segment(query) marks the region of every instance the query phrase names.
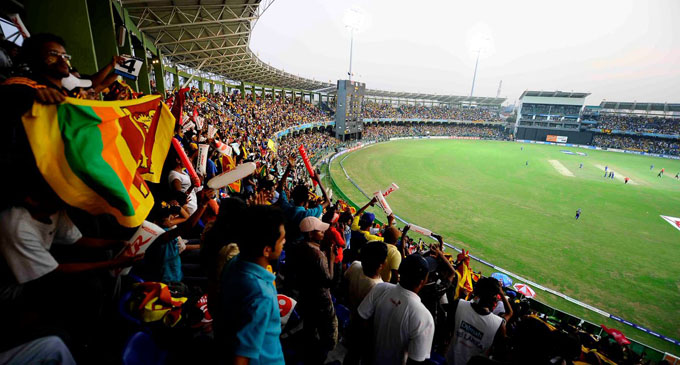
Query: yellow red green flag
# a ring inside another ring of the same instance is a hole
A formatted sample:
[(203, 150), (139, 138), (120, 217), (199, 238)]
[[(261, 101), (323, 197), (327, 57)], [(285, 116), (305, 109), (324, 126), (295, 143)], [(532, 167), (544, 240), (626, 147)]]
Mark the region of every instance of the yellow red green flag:
[(23, 124), (40, 172), (51, 187), (66, 203), (95, 215), (112, 214), (122, 226), (135, 227), (142, 223), (153, 206), (153, 198), (144, 179), (159, 183), (162, 168), (170, 146), (175, 123), (174, 118), (165, 104), (161, 102), (160, 96), (147, 96), (134, 100), (106, 102), (67, 98), (64, 103), (57, 105), (43, 105), (36, 102), (30, 111), (23, 116)]

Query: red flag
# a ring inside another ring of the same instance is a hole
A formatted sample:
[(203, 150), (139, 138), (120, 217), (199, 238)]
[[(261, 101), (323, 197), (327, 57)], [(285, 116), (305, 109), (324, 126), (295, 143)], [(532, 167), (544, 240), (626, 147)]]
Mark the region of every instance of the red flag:
[(622, 332), (618, 330), (613, 328), (609, 328), (604, 325), (601, 325), (602, 329), (611, 336), (621, 345), (627, 345), (631, 343)]
[(179, 125), (183, 125), (182, 115), (182, 111), (185, 99), (185, 94), (190, 88), (184, 88), (179, 90), (172, 107), (171, 111), (176, 120)]
[[(308, 172), (310, 175), (310, 177), (314, 178), (315, 174), (312, 168), (309, 158), (303, 145), (300, 145), (298, 149), (301, 156)], [(314, 180), (314, 186), (318, 185), (317, 184), (316, 180)]]

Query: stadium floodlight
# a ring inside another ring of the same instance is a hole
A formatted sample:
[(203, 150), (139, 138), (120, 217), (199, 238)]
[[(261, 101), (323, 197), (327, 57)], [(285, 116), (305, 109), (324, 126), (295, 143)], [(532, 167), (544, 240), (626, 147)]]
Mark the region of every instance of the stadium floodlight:
[(476, 56), (475, 66), (470, 96), (471, 97), (473, 96), (479, 60), (481, 58), (489, 57), (493, 52), (493, 41), (490, 28), (485, 23), (478, 23), (468, 31), (467, 39), (468, 47), (472, 55)]
[(346, 11), (344, 17), (343, 21), (345, 25), (350, 31), (350, 52), (349, 67), (348, 78), (351, 82), (352, 74), (352, 68), (353, 46), (353, 40), (354, 34), (360, 31), (364, 25), (365, 19), (365, 14), (362, 9), (356, 7), (352, 7)]

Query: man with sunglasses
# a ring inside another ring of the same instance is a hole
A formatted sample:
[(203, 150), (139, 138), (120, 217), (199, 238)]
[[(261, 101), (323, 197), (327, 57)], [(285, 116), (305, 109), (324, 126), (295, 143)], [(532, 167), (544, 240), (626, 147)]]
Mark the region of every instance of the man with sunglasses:
[[(26, 67), (23, 77), (13, 77), (6, 80), (0, 87), (0, 107), (3, 111), (3, 130), (0, 134), (0, 168), (11, 173), (10, 178), (0, 179), (0, 190), (17, 192), (16, 196), (22, 195), (26, 181), (33, 181), (42, 180), (22, 124), (22, 115), (29, 111), (35, 101), (45, 104), (56, 104), (62, 102), (67, 94), (61, 83), (62, 79), (69, 76), (69, 62), (70, 56), (66, 53), (65, 42), (58, 36), (51, 34), (37, 34), (24, 41), (20, 56), (22, 62)], [(5, 207), (14, 194), (4, 194), (4, 198), (0, 202), (0, 207)]]

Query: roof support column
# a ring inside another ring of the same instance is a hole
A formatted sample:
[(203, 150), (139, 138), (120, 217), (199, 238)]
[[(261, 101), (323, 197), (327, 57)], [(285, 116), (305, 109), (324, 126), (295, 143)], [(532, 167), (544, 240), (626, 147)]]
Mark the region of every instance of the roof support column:
[[(81, 74), (95, 74), (98, 70), (98, 66), (90, 23), (87, 0), (79, 0), (47, 1), (35, 0), (22, 0), (27, 17), (23, 20), (32, 34), (45, 33), (52, 33), (57, 34), (67, 40), (66, 51), (70, 54), (75, 56), (71, 64), (78, 69)], [(67, 21), (70, 19), (78, 19), (78, 21)]]
[(245, 89), (245, 85), (241, 80), (240, 86), (239, 84), (239, 89), (241, 96), (242, 99), (244, 99), (246, 98)]
[(162, 60), (162, 57), (160, 53), (160, 48), (158, 56), (155, 60), (156, 62), (152, 64), (154, 71), (156, 86), (157, 91), (164, 97), (166, 92), (164, 72), (164, 68)]
[(117, 41), (116, 36), (116, 26), (114, 21), (112, 5), (110, 1), (92, 0), (87, 0), (87, 4), (91, 28), (97, 30), (92, 33), (93, 42), (96, 54), (97, 64), (101, 67), (110, 63), (113, 56), (118, 55)]
[(179, 73), (179, 71), (177, 67), (175, 67), (173, 75), (173, 88), (179, 90), (180, 86)]
[(252, 101), (256, 101), (256, 88), (255, 84), (252, 84), (251, 91), (251, 95)]
[(214, 81), (209, 83), (210, 87), (210, 93), (213, 94), (215, 93), (215, 86)]
[(147, 95), (151, 94), (151, 91), (149, 79), (149, 72), (148, 61), (146, 55), (146, 50), (140, 40), (138, 45), (135, 41), (134, 48), (134, 52), (136, 57), (140, 58), (143, 62), (142, 66), (137, 79), (138, 87), (138, 92), (141, 92)]
[[(126, 32), (125, 38), (126, 37), (124, 45), (121, 47), (119, 47), (119, 54), (124, 55), (122, 54), (132, 55), (134, 54), (132, 46), (132, 43), (131, 32)], [(137, 81), (138, 80), (125, 79), (125, 83), (131, 86), (134, 90), (138, 90)]]

